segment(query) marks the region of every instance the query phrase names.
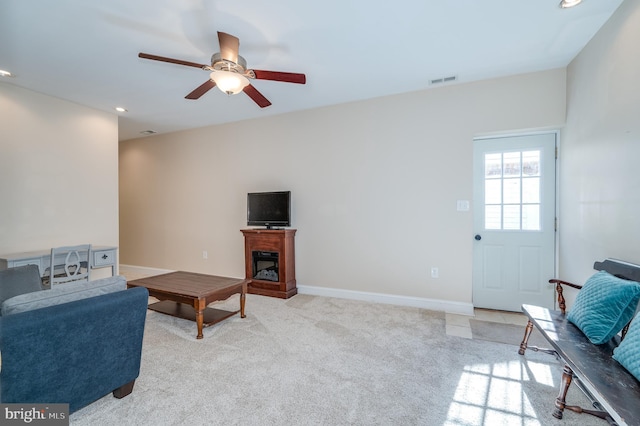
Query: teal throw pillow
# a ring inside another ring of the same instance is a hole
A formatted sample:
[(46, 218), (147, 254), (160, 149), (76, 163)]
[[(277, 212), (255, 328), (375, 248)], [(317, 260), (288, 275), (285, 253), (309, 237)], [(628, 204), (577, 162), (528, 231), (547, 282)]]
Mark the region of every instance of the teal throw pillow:
[(617, 348), (614, 349), (613, 358), (621, 364), (626, 369), (640, 381), (640, 315), (636, 315), (630, 326), (628, 331), (624, 339)]
[(568, 314), (567, 319), (581, 329), (593, 344), (603, 344), (607, 342), (623, 328), (634, 316), (640, 297), (640, 284), (634, 281), (630, 281), (618, 278), (604, 271), (599, 271), (588, 279), (576, 298), (575, 302)]

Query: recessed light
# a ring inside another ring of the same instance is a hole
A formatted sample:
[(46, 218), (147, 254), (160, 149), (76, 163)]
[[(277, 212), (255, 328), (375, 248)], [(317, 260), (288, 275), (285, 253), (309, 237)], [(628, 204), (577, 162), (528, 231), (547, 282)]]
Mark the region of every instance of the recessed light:
[(126, 109), (122, 107), (115, 107), (114, 109), (119, 112), (127, 112), (127, 109)]
[(14, 76), (11, 72), (4, 70), (0, 69), (0, 76), (3, 77), (12, 77)]
[(144, 135), (149, 135), (157, 133), (156, 131), (150, 130), (146, 130), (139, 132)]
[(583, 1), (581, 0), (562, 0), (559, 5), (560, 8), (570, 8), (575, 6), (581, 3)]

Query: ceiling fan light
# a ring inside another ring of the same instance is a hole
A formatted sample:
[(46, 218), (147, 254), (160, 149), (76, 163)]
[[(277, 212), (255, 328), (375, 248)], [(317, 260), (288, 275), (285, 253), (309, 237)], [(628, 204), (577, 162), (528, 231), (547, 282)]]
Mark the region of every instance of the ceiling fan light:
[(573, 7), (581, 3), (583, 1), (581, 0), (562, 0), (559, 5), (561, 9), (562, 8), (568, 8)]
[(220, 70), (219, 71), (215, 71), (210, 74), (210, 78), (216, 83), (216, 85), (220, 90), (229, 95), (239, 93), (249, 84), (249, 80), (243, 75), (235, 72)]

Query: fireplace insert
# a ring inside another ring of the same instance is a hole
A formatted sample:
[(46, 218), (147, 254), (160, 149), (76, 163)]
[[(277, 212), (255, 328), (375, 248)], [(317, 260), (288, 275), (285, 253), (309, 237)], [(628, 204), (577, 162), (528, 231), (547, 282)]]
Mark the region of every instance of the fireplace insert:
[(279, 252), (259, 251), (252, 251), (253, 279), (267, 281), (279, 282)]

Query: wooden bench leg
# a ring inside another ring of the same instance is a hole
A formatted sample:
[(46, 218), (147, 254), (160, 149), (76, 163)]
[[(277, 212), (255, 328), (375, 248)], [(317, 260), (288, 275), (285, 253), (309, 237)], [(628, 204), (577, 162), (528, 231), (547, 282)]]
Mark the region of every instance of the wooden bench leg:
[(528, 340), (532, 332), (534, 324), (529, 320), (525, 329), (525, 333), (518, 352), (520, 355), (524, 355), (525, 352), (527, 348)]
[(553, 355), (559, 360), (560, 360), (558, 353), (553, 349), (542, 348), (535, 346), (528, 346), (528, 341), (532, 332), (534, 327), (534, 323), (529, 319), (526, 327), (524, 336), (519, 348), (518, 352), (520, 355), (524, 355), (527, 349), (537, 352), (541, 352)]
[(120, 399), (128, 395), (132, 392), (134, 386), (135, 380), (132, 381), (118, 388), (113, 391), (113, 396), (116, 398)]
[[(599, 408), (599, 410), (594, 410), (584, 409), (580, 406), (566, 405), (566, 395), (574, 377), (574, 373), (569, 366), (565, 364), (563, 372), (559, 394), (555, 402), (555, 408), (553, 414), (554, 418), (562, 419), (564, 410), (567, 409), (580, 414), (589, 414), (602, 419), (607, 420), (610, 424), (615, 425), (615, 422), (606, 411), (601, 410), (600, 404), (596, 402), (593, 402), (595, 408)], [(577, 382), (582, 391), (590, 400), (594, 401), (591, 395), (584, 389), (579, 380)]]
[(564, 410), (566, 406), (566, 397), (568, 390), (573, 378), (573, 372), (569, 366), (565, 364), (563, 371), (561, 383), (559, 392), (558, 396), (555, 401), (555, 409), (553, 415), (555, 418), (562, 419)]

